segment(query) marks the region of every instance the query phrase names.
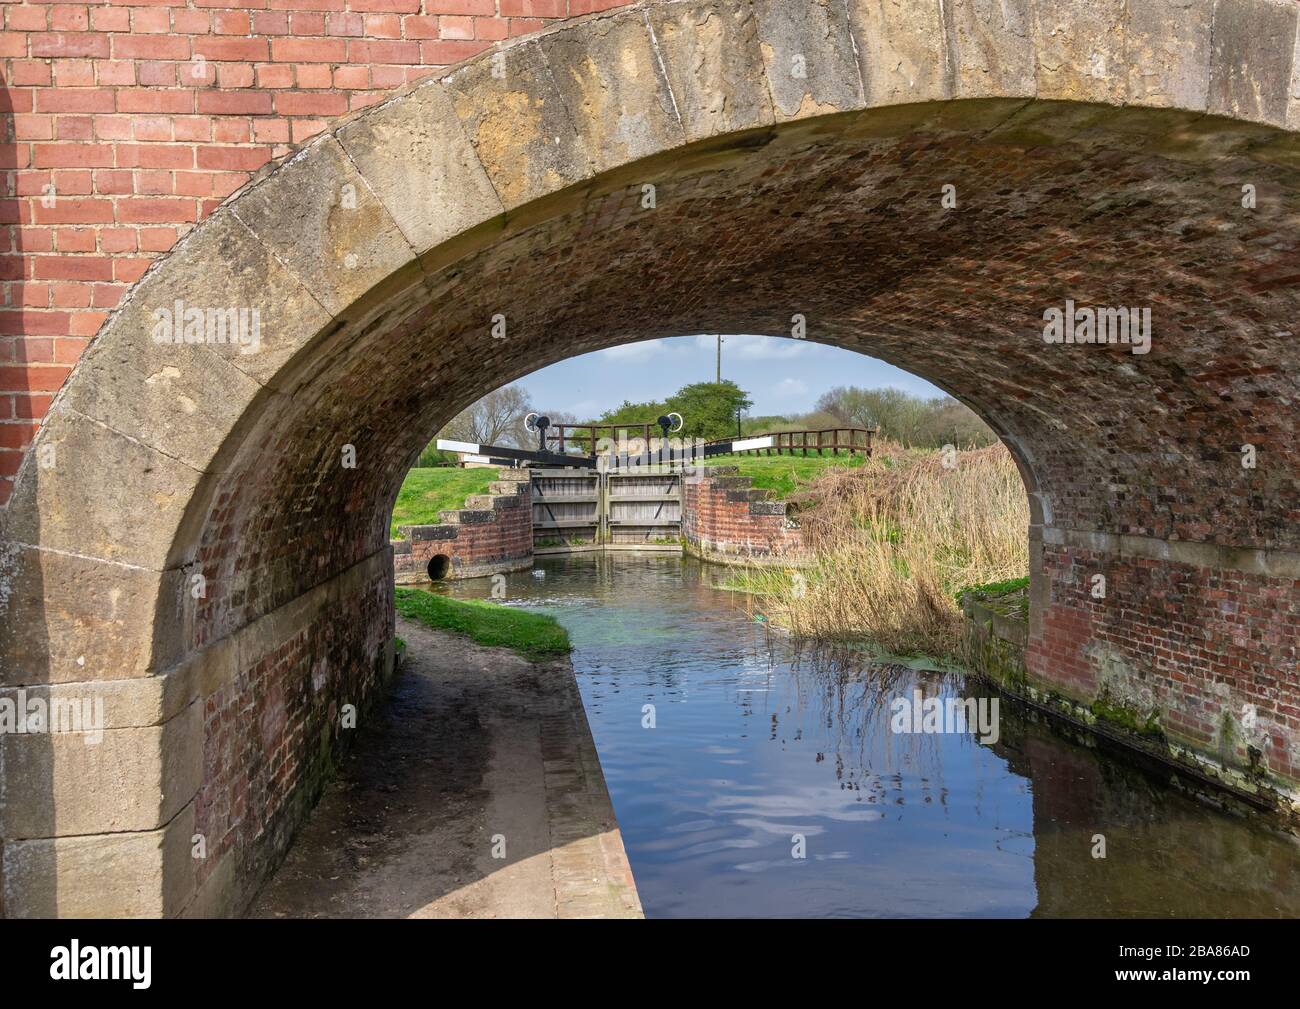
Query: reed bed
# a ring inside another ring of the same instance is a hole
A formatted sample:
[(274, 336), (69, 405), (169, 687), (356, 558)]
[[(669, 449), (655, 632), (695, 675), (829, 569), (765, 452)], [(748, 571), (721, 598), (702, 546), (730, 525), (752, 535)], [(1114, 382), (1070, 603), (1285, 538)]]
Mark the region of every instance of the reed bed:
[(963, 618), (954, 595), (963, 588), (1024, 576), (1028, 569), (1028, 511), (1025, 489), (1009, 452), (1001, 444), (944, 458), (942, 453), (920, 454), (886, 444), (866, 467), (827, 470), (792, 498), (813, 560), (799, 571), (763, 569), (746, 572), (743, 587), (754, 593), (768, 620), (802, 638), (821, 640), (868, 638), (880, 648), (896, 654), (951, 658), (960, 656)]

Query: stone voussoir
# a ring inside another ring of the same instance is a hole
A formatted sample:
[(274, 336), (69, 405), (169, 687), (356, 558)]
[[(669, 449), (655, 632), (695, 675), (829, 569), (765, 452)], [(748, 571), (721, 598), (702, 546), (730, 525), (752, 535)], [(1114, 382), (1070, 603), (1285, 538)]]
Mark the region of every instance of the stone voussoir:
[(750, 5), (718, 0), (689, 0), (677, 2), (649, 4), (644, 8), (687, 141), (708, 139), (718, 135), (767, 127), (775, 122), (771, 96), (764, 72), (756, 18)]
[(294, 271), (316, 300), (333, 315), (340, 314), (374, 287), (407, 269), (420, 276), (415, 252), (383, 204), (379, 201), (333, 134), (326, 134), (247, 192), (230, 209), (277, 257)]

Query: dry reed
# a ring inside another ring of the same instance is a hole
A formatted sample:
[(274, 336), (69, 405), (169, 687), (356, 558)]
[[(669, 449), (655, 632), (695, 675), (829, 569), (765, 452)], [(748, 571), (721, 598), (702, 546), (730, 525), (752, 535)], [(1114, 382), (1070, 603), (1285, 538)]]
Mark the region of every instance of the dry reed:
[(759, 597), (768, 619), (799, 637), (823, 640), (866, 637), (889, 652), (946, 658), (959, 654), (963, 618), (953, 595), (963, 588), (1023, 576), (1028, 570), (1027, 533), (1028, 513), (1025, 489), (1009, 452), (1001, 445), (956, 454), (955, 465), (945, 466), (942, 452), (920, 455), (885, 444), (866, 468), (830, 468), (793, 499), (813, 562), (797, 573), (769, 570), (752, 572), (744, 581)]

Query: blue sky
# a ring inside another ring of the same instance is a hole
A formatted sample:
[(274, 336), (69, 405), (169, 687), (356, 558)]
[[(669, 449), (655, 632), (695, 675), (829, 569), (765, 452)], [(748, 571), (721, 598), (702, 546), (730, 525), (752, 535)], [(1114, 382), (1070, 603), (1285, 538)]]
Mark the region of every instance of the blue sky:
[[(701, 335), (645, 341), (575, 357), (535, 372), (519, 380), (538, 409), (567, 411), (585, 419), (592, 418), (624, 401), (660, 400), (686, 384), (715, 379), (715, 336)], [(872, 357), (809, 342), (762, 336), (724, 336), (721, 375), (743, 387), (754, 401), (753, 416), (810, 412), (821, 393), (840, 384), (874, 388), (892, 386), (926, 397), (942, 395), (941, 391), (919, 377)]]

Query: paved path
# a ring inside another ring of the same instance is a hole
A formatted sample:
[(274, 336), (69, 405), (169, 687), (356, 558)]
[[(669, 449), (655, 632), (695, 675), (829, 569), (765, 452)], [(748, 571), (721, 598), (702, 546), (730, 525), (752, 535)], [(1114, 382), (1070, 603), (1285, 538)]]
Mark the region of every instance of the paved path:
[(331, 783), (280, 868), (249, 910), (252, 917), (640, 917), (640, 904), (568, 660), (536, 663), (398, 618), (398, 631), (409, 650), (390, 692), (364, 725), (355, 749)]

